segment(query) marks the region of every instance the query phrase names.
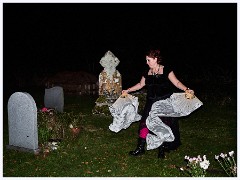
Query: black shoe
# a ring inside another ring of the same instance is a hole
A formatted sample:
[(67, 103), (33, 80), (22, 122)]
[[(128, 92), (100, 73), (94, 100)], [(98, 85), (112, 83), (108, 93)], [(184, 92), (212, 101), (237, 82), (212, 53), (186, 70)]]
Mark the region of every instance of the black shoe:
[(128, 155), (137, 156), (141, 155), (145, 153), (145, 149), (146, 139), (139, 138), (137, 147), (134, 151), (130, 151), (129, 153), (130, 154)]

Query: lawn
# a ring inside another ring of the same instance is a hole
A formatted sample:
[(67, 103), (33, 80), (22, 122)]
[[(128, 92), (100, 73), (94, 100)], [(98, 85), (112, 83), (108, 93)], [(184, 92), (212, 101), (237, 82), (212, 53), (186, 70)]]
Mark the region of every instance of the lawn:
[[(97, 97), (89, 96), (65, 96), (65, 111), (78, 113), (81, 112), (84, 116), (81, 123), (81, 130), (78, 137), (64, 140), (59, 148), (45, 156), (5, 149), (8, 143), (7, 110), (6, 104), (4, 105), (3, 122), (3, 177), (187, 177), (188, 175), (179, 170), (180, 167), (187, 166), (183, 158), (187, 155), (191, 157), (201, 155), (205, 155), (210, 162), (210, 165), (207, 171), (207, 177), (227, 177), (227, 176), (215, 159), (215, 155), (219, 155), (222, 151), (226, 153), (233, 150), (236, 158), (237, 150), (237, 112), (236, 89), (232, 92), (227, 92), (223, 94), (216, 94), (215, 92), (207, 93), (203, 91), (197, 95), (204, 105), (190, 115), (179, 119), (181, 138), (182, 144), (178, 150), (167, 153), (164, 160), (157, 158), (158, 150), (151, 150), (139, 157), (132, 157), (128, 155), (129, 151), (135, 149), (137, 141), (137, 135), (138, 123), (133, 123), (129, 128), (118, 133), (111, 132), (108, 128), (112, 121), (112, 117), (108, 117), (100, 115), (93, 115), (91, 112), (95, 104)], [(43, 103), (43, 94), (42, 93), (30, 93), (34, 98), (38, 108), (41, 108)]]

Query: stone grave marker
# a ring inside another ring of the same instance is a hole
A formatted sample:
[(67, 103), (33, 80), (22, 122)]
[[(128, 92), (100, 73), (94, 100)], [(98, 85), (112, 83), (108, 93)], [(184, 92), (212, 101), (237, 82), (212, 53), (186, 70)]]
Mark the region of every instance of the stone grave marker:
[(96, 103), (95, 108), (94, 106), (93, 113), (96, 114), (101, 114), (110, 115), (109, 108), (119, 97), (121, 95), (122, 89), (122, 80), (121, 75), (117, 69), (116, 68), (120, 62), (118, 58), (110, 51), (107, 51), (103, 57), (101, 58), (100, 63), (104, 69), (103, 69), (99, 75), (99, 97), (95, 103)]
[(9, 145), (7, 145), (8, 150), (9, 149), (13, 149), (21, 151), (32, 152), (36, 153), (39, 152), (38, 145), (38, 139), (37, 118), (37, 109), (36, 104), (34, 100), (30, 94), (23, 92), (14, 92), (10, 97), (8, 101), (8, 117), (9, 139)]
[(99, 77), (99, 96), (104, 96), (112, 102), (113, 102), (121, 95), (122, 89), (122, 82), (121, 75), (117, 69), (116, 68), (120, 62), (118, 58), (110, 51), (107, 51), (104, 56), (104, 57), (101, 58), (100, 63), (104, 68), (100, 74)]
[(45, 89), (44, 102), (45, 107), (49, 108), (53, 108), (57, 110), (59, 112), (63, 112), (64, 106), (64, 97), (63, 88), (59, 86), (57, 86), (47, 89)]

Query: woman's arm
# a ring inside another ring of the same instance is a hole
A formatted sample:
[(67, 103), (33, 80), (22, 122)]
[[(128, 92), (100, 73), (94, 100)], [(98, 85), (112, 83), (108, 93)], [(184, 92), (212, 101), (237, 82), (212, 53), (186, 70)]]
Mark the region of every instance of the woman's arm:
[(144, 87), (145, 85), (145, 79), (146, 78), (142, 77), (139, 83), (138, 83), (130, 88), (126, 89), (128, 90), (124, 90), (123, 89), (122, 94), (126, 94), (127, 93), (136, 91)]
[(178, 80), (173, 71), (171, 71), (168, 76), (169, 80), (173, 83), (172, 84), (176, 85), (174, 86), (176, 87), (186, 92), (186, 91), (190, 93), (195, 93), (193, 92), (195, 91), (191, 90)]

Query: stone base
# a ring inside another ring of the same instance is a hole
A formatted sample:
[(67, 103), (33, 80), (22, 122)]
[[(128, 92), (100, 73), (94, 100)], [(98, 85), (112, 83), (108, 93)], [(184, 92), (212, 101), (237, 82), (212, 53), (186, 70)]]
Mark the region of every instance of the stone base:
[(6, 145), (6, 148), (9, 149), (15, 150), (23, 152), (28, 152), (32, 153), (37, 154), (40, 152), (40, 149), (32, 149), (21, 147), (10, 145)]

